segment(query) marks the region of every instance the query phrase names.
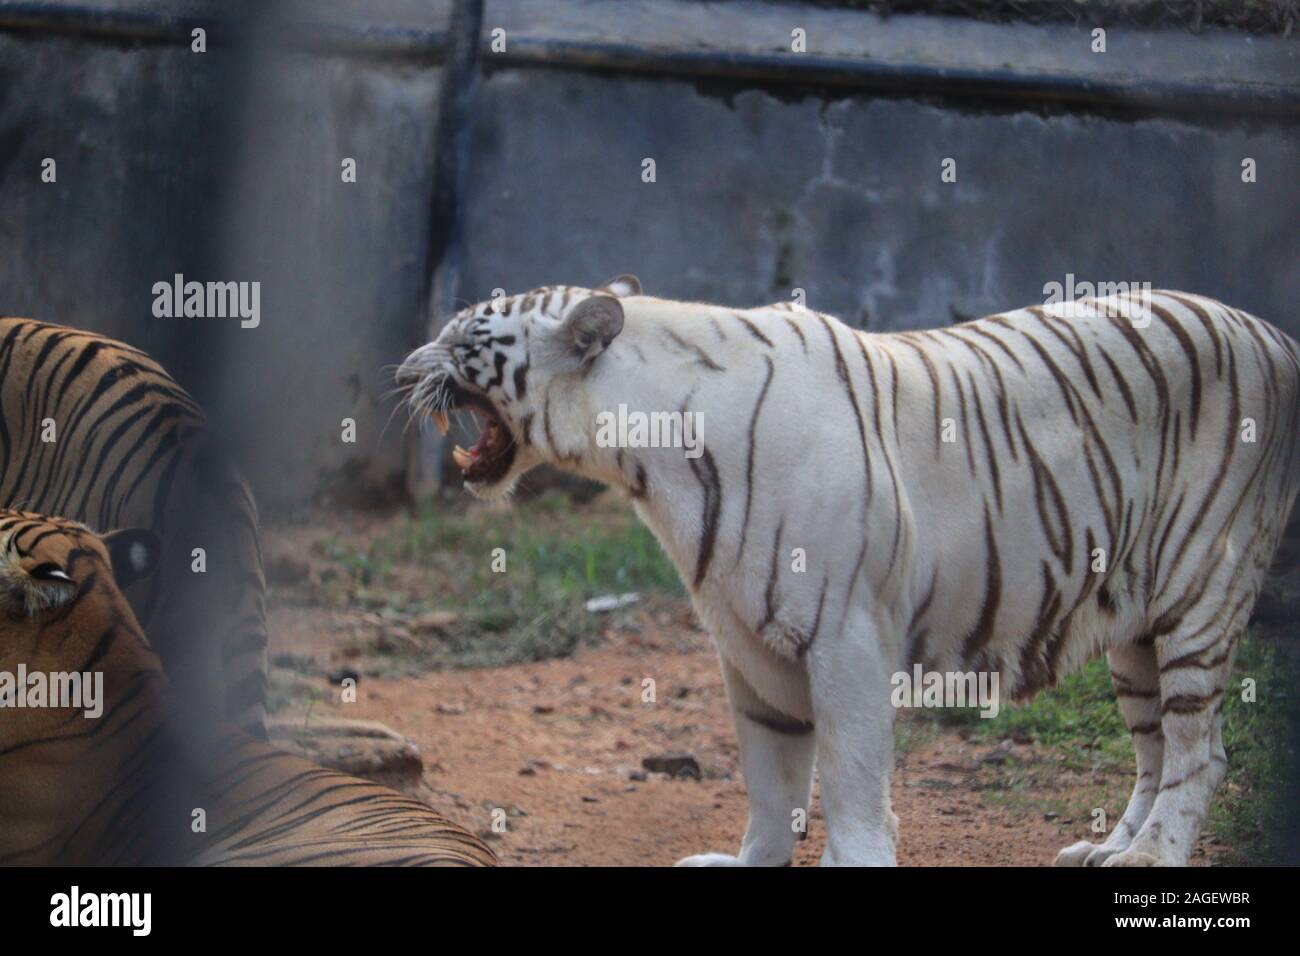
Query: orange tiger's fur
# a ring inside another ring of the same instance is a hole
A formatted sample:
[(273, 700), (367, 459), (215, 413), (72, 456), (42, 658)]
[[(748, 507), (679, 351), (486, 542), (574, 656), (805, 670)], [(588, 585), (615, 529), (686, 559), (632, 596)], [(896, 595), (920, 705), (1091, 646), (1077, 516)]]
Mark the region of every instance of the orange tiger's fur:
[[(0, 505), (59, 515), (99, 528), (146, 526), (162, 536), (163, 560), (158, 575), (123, 589), (139, 620), (149, 634), (170, 677), (198, 713), (215, 709), (257, 736), (265, 737), (266, 648), (265, 595), (255, 502), (245, 482), (211, 448), (203, 412), (159, 364), (139, 350), (98, 335), (33, 320), (0, 317)], [(205, 573), (191, 573), (196, 547), (204, 549)]]
[(148, 532), (122, 532), (100, 538), (78, 523), (3, 509), (0, 513), (0, 705), (19, 674), (40, 675), (51, 687), (61, 674), (101, 675), (100, 714), (88, 716), (87, 702), (45, 701), (46, 706), (0, 707), (0, 865), (493, 865), (496, 857), (482, 841), (415, 800), (375, 783), (321, 768), (225, 727), (208, 736), (174, 717), (166, 678), (116, 580), (128, 584), (152, 571), (157, 555), (157, 537)]

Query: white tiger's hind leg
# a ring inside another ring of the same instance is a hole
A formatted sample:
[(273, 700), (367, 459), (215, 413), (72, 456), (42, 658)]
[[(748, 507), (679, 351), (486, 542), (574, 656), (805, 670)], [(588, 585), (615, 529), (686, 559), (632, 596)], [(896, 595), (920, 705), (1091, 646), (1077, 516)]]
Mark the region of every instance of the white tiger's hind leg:
[(1205, 640), (1212, 627), (1178, 629), (1155, 644), (1160, 669), (1161, 723), (1165, 742), (1160, 787), (1146, 820), (1128, 848), (1104, 861), (1106, 866), (1186, 865), (1213, 796), (1227, 769), (1221, 734), (1221, 705), (1236, 639)]
[(1112, 649), (1107, 656), (1113, 684), (1121, 713), (1132, 736), (1136, 755), (1137, 777), (1127, 808), (1105, 841), (1099, 844), (1082, 840), (1061, 850), (1053, 864), (1057, 866), (1098, 866), (1111, 856), (1128, 848), (1149, 814), (1160, 784), (1163, 755), (1163, 737), (1161, 727), (1159, 675), (1154, 647), (1149, 643), (1128, 645)]
[(796, 811), (801, 811), (805, 822), (809, 815), (814, 744), (813, 726), (779, 712), (759, 698), (741, 674), (723, 658), (721, 666), (739, 741), (741, 762), (750, 806), (749, 820), (738, 856), (719, 853), (697, 854), (678, 861), (677, 866), (782, 866), (791, 862), (796, 836)]

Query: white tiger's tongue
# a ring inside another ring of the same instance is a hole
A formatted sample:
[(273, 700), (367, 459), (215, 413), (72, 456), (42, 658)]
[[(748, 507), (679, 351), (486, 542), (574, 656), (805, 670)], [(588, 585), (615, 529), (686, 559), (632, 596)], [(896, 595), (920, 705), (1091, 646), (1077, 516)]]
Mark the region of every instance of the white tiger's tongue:
[(467, 450), (458, 445), (453, 449), (452, 456), (455, 462), (463, 471), (478, 463), (484, 455), (490, 453), (499, 426), (494, 421), (488, 423), (479, 440), (472, 448)]

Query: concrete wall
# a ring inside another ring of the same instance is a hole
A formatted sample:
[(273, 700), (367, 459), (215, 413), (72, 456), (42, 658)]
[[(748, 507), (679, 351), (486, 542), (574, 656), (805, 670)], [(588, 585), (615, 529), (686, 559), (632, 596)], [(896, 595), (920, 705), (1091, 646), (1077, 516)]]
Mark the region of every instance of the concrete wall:
[[(215, 91), (226, 76), (221, 61), (193, 56), (175, 47), (87, 43), (81, 38), (0, 32), (0, 267), (0, 313), (33, 316), (128, 338), (148, 351), (172, 352), (172, 330), (149, 320), (152, 282), (177, 271), (193, 273), (210, 251), (206, 225), (218, 216), (218, 169), (208, 162), (220, 113)], [(54, 158), (57, 182), (42, 183), (42, 160)]]
[[(204, 404), (216, 430), (235, 445), (268, 513), (283, 514), (317, 497), (366, 498), (399, 486), (403, 467), (402, 422), (384, 432), (392, 407), (383, 370), (418, 342), (429, 272), (428, 243), (441, 70), (415, 34), (396, 57), (370, 48), (371, 25), (350, 23), (351, 34), (305, 51), (294, 47), (292, 31), (266, 20), (246, 24), (219, 18), (211, 5), (187, 3), (184, 23), (146, 19), (101, 23), (75, 9), (73, 18), (0, 33), (0, 314), (27, 315), (120, 337), (156, 355)], [(234, 319), (161, 319), (153, 316), (153, 285), (180, 272), (188, 279), (259, 282), (262, 323), (246, 330)], [(189, 49), (190, 25), (205, 25), (210, 47), (202, 55)], [(102, 3), (103, 11), (153, 14), (158, 4)], [(57, 160), (57, 183), (41, 183), (42, 159)], [(357, 161), (357, 182), (342, 182), (343, 158)], [(356, 444), (341, 441), (344, 418), (356, 421)], [(426, 34), (444, 25), (426, 10)]]
[[(216, 403), (248, 438), (249, 467), (270, 502), (293, 507), (313, 495), (361, 503), (401, 490), (404, 415), (393, 418), (391, 369), (417, 343), (429, 272), (428, 250), (433, 182), (433, 141), (440, 87), (439, 70), (329, 56), (291, 55), (264, 63), (243, 129), (234, 200), (222, 227), (226, 274), (261, 279), (266, 317), (260, 327), (231, 334), (224, 353)], [(343, 183), (341, 164), (346, 157), (356, 161), (356, 183)], [(346, 418), (356, 422), (356, 443), (343, 443), (341, 423)]]
[[(445, 83), (450, 3), (397, 0), (287, 4), (242, 26), (223, 5), (155, 0), (0, 3), (0, 310), (106, 331), (153, 351), (192, 389), (241, 450), (268, 515), (286, 515), (316, 497), (351, 498), (396, 493), (404, 465), (400, 417), (384, 431), (392, 407), (383, 370), (429, 331), (429, 280), (441, 263), (438, 301), (470, 300), (553, 282), (593, 283), (630, 270), (655, 294), (755, 305), (806, 290), (809, 304), (869, 329), (919, 328), (1042, 300), (1044, 283), (1067, 279), (1147, 282), (1215, 295), (1300, 333), (1300, 43), (1279, 38), (1110, 31), (1110, 53), (1091, 55), (1086, 30), (865, 15), (776, 4), (487, 0), (474, 83)], [(173, 275), (262, 282), (262, 326), (244, 331), (232, 320), (157, 320), (150, 314), (152, 284)], [(439, 121), (449, 89), (469, 99), (462, 180), (436, 179)], [(461, 211), (447, 259), (433, 261), (449, 223), (434, 220), (435, 195)], [(189, 52), (190, 27), (210, 28), (209, 53)], [(807, 29), (809, 54), (790, 56), (791, 28)], [(58, 184), (40, 183), (41, 158), (58, 159)], [(358, 183), (340, 182), (342, 158), (357, 159)], [(340, 441), (340, 420), (356, 419), (357, 444)], [(956, 159), (957, 182), (941, 182), (940, 162)], [(1241, 182), (1244, 157), (1256, 160), (1257, 183)], [(642, 159), (656, 160), (656, 182), (641, 182)], [(496, 28), (508, 39), (504, 52), (489, 45)]]
[[(689, 82), (509, 68), (489, 75), (479, 94), (467, 212), (465, 298), (485, 298), (495, 285), (514, 290), (557, 281), (588, 283), (634, 271), (652, 294), (750, 305), (790, 298), (792, 286), (806, 289), (810, 306), (877, 330), (931, 326), (1043, 300), (1043, 284), (1067, 279), (1146, 281), (1220, 297), (1300, 334), (1300, 126), (1293, 122), (1200, 124), (1187, 117), (1122, 118), (963, 108), (963, 104), (865, 96), (785, 98), (758, 90), (719, 92)], [(1241, 182), (1241, 158), (1256, 159), (1258, 182)], [(941, 161), (956, 159), (957, 182), (941, 182)], [(641, 161), (656, 160), (657, 182), (641, 182)]]

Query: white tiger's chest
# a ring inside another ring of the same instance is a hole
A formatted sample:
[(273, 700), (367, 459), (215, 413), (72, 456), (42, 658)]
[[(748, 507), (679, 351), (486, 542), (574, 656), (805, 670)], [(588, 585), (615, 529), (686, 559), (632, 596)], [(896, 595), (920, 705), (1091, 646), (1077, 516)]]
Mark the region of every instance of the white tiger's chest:
[[(812, 722), (813, 716), (806, 671), (801, 661), (792, 653), (781, 653), (765, 643), (752, 624), (763, 612), (760, 601), (755, 600), (754, 589), (742, 585), (754, 583), (751, 575), (737, 574), (725, 576), (709, 575), (692, 594), (693, 606), (701, 622), (713, 637), (719, 655), (742, 674), (748, 684), (769, 705), (793, 717)], [(671, 520), (636, 501), (637, 516), (657, 535), (685, 583), (690, 583), (698, 554), (697, 544)], [(730, 554), (724, 554), (723, 560), (730, 560)]]

